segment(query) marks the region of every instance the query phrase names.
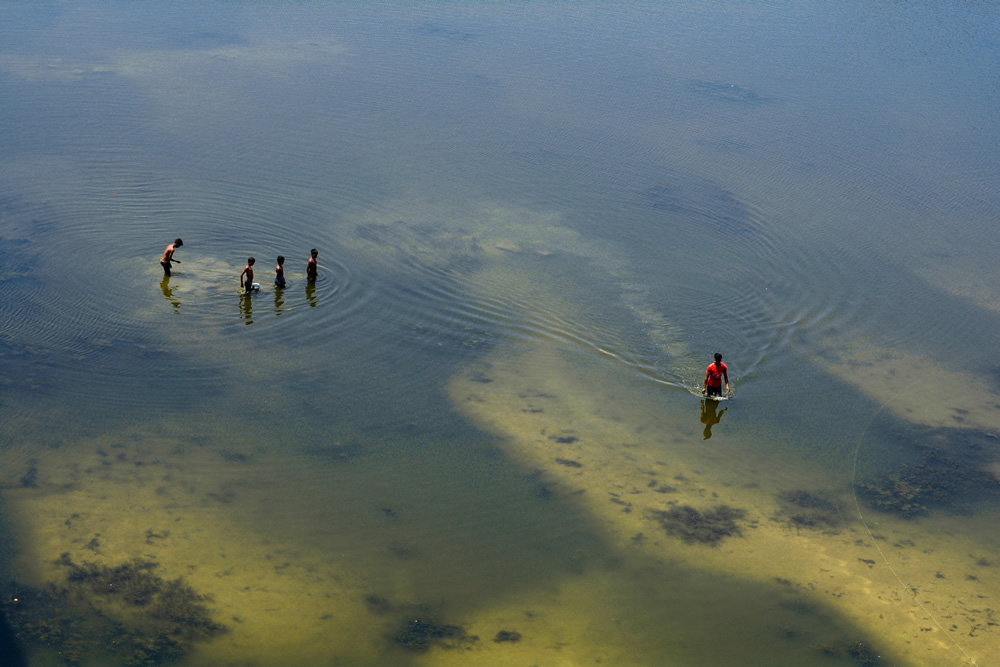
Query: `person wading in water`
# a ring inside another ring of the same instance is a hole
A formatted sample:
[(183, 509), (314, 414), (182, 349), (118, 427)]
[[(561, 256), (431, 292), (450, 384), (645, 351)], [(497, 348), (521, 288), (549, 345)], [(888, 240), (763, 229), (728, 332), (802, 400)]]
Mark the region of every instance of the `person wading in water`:
[(726, 365), (722, 363), (722, 356), (719, 352), (714, 354), (714, 362), (708, 366), (702, 392), (709, 397), (716, 396), (722, 396), (722, 384), (724, 378), (726, 394), (730, 393), (730, 387), (728, 377), (728, 370)]
[(180, 260), (173, 259), (173, 255), (176, 249), (183, 245), (182, 239), (178, 238), (173, 243), (166, 246), (163, 256), (160, 262), (166, 276), (171, 276), (171, 263), (180, 263)]

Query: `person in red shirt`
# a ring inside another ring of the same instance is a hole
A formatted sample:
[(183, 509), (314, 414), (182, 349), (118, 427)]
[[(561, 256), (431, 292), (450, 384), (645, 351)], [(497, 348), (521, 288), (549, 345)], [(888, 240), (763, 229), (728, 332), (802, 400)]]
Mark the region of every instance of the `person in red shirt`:
[(724, 378), (725, 382), (726, 395), (730, 392), (727, 366), (721, 362), (723, 356), (719, 353), (715, 353), (714, 358), (714, 363), (708, 366), (702, 392), (709, 397), (714, 396), (722, 396), (722, 384)]

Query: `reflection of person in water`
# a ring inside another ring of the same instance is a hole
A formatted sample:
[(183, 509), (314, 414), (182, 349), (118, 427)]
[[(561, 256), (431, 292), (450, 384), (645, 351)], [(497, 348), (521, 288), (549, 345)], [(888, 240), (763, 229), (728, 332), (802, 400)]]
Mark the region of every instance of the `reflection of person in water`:
[(280, 289), (274, 289), (274, 307), (275, 315), (278, 316), (282, 315), (283, 311), (284, 299), (284, 295), (283, 297), (284, 290)]
[(175, 311), (179, 310), (181, 303), (173, 294), (173, 290), (170, 286), (170, 276), (164, 276), (160, 284), (162, 292), (166, 300), (171, 303)]
[(317, 304), (315, 294), (315, 282), (311, 281), (307, 281), (305, 289), (305, 295), (310, 307), (315, 307)]
[(705, 441), (712, 437), (712, 426), (719, 423), (723, 414), (729, 408), (724, 408), (721, 412), (716, 413), (718, 402), (713, 400), (701, 400), (701, 423), (705, 424), (705, 428), (703, 433)]
[(254, 323), (252, 311), (254, 298), (239, 298), (240, 306), (239, 304), (241, 318), (244, 320), (244, 324), (248, 326)]

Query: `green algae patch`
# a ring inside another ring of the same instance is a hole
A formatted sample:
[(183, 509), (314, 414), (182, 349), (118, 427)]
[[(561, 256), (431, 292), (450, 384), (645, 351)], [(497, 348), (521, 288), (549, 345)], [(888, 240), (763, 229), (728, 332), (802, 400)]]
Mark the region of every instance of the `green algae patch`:
[(476, 641), (477, 637), (468, 637), (462, 627), (455, 625), (440, 623), (427, 618), (419, 618), (406, 621), (391, 637), (392, 643), (406, 650), (418, 652), (426, 651), (434, 645), (438, 645), (448, 648), (454, 648), (466, 641)]
[(964, 500), (1000, 492), (1000, 484), (994, 476), (985, 471), (970, 468), (957, 458), (936, 452), (929, 452), (916, 464), (904, 464), (896, 471), (872, 480), (859, 482), (857, 488), (859, 495), (875, 509), (909, 518), (925, 515), (934, 509), (959, 510)]
[(668, 534), (677, 537), (690, 544), (697, 543), (715, 546), (727, 537), (742, 536), (742, 531), (738, 522), (742, 522), (747, 514), (745, 510), (733, 508), (726, 505), (721, 505), (702, 511), (688, 505), (681, 505), (666, 511), (658, 510), (651, 510), (648, 515), (655, 519)]
[[(269, 503), (303, 493), (301, 470), (316, 468), (316, 456), (304, 456), (286, 477), (291, 453), (283, 452), (280, 460), (257, 448), (244, 449), (246, 460), (220, 454), (229, 451), (212, 443), (232, 441), (192, 426), (203, 434), (192, 438), (151, 439), (119, 433), (54, 449), (35, 446), (6, 450), (0, 461), (0, 482), (17, 552), (7, 575), (17, 583), (5, 590), (4, 612), (34, 664), (321, 664), (333, 654), (352, 664), (376, 664), (385, 647), (382, 624), (374, 625), (354, 602), (360, 575), (329, 554), (330, 550), (262, 525), (257, 503)], [(38, 470), (34, 487), (18, 482), (28, 462)], [(316, 499), (313, 507), (330, 504)]]
[(900, 430), (889, 428), (886, 435), (905, 461), (895, 466), (859, 476), (856, 486), (858, 496), (874, 509), (910, 519), (938, 512), (953, 514), (971, 514), (985, 504), (995, 503), (1000, 497), (1000, 479), (991, 468), (995, 464), (997, 438), (994, 433), (958, 427), (938, 428), (914, 427)]
[(181, 659), (191, 651), (195, 642), (205, 641), (227, 632), (226, 626), (216, 621), (207, 605), (211, 598), (197, 592), (181, 579), (166, 580), (156, 574), (157, 563), (140, 558), (112, 565), (87, 562), (76, 564), (64, 553), (57, 563), (65, 572), (65, 579), (46, 588), (37, 588), (15, 583), (12, 594), (4, 601), (4, 614), (19, 639), (38, 655), (51, 653), (58, 657), (57, 664), (76, 664), (102, 659), (122, 665), (149, 665)]
[(781, 508), (775, 515), (775, 520), (786, 520), (790, 526), (797, 528), (825, 531), (833, 533), (847, 522), (848, 518), (841, 510), (841, 505), (823, 493), (799, 489), (778, 493), (777, 499)]

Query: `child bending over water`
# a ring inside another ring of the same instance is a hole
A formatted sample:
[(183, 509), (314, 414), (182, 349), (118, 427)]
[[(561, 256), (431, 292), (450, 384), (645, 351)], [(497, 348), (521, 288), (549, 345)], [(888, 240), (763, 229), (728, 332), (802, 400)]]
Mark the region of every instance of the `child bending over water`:
[(240, 276), (240, 286), (245, 289), (245, 292), (250, 293), (253, 289), (253, 266), (255, 263), (255, 257), (248, 257), (247, 264)]

